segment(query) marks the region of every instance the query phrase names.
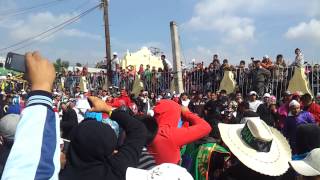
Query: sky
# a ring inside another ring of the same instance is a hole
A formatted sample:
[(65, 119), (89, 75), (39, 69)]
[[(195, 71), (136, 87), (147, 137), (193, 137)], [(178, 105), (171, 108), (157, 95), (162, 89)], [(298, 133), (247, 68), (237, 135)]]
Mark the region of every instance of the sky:
[[(122, 57), (127, 51), (134, 52), (138, 50), (143, 46), (152, 47), (158, 47), (170, 60), (172, 56), (169, 22), (173, 20), (177, 23), (180, 36), (182, 59), (187, 65), (193, 58), (198, 62), (210, 63), (213, 54), (219, 54), (220, 59), (228, 59), (231, 63), (235, 64), (242, 60), (249, 60), (252, 56), (260, 60), (265, 54), (274, 59), (277, 54), (283, 54), (287, 61), (293, 61), (295, 48), (300, 47), (307, 61), (320, 63), (320, 0), (314, 0), (194, 0), (140, 0), (136, 1), (124, 0), (110, 0), (109, 13), (112, 52), (116, 52)], [(100, 0), (60, 0), (47, 7), (34, 9), (28, 13), (9, 17), (7, 14), (16, 12), (20, 9), (52, 1), (53, 0), (0, 0), (0, 49), (4, 48), (38, 34), (61, 23), (98, 4)], [(91, 66), (105, 57), (104, 27), (101, 9), (97, 9), (52, 36), (17, 51), (19, 53), (38, 50), (46, 57), (53, 61), (59, 58), (70, 61), (72, 65), (78, 62)], [(0, 51), (0, 56), (5, 57), (7, 52), (16, 49), (14, 48)]]

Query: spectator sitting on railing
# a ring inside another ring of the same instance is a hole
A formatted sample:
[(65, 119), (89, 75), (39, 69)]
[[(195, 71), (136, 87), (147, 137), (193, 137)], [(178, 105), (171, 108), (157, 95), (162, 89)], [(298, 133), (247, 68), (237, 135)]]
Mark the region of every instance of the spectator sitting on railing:
[(212, 63), (213, 63), (217, 62), (219, 65), (220, 67), (220, 61), (218, 55), (219, 54), (214, 54), (213, 57)]
[(266, 69), (271, 70), (273, 66), (272, 60), (267, 56), (269, 55), (265, 55), (263, 58), (261, 65), (262, 67)]
[(161, 59), (163, 64), (164, 70), (166, 72), (168, 72), (172, 69), (172, 65), (171, 65), (170, 61), (167, 60), (165, 55), (161, 55)]
[(229, 59), (225, 59), (224, 58), (223, 63), (220, 68), (221, 71), (224, 71), (226, 67), (230, 67), (228, 60)]

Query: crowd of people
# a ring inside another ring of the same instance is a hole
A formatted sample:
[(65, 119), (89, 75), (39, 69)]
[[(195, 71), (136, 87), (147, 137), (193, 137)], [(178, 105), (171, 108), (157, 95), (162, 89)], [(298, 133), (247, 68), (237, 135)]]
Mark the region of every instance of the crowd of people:
[[(192, 67), (188, 68), (182, 64), (182, 75), (184, 91), (190, 93), (194, 90), (203, 93), (210, 91), (216, 92), (220, 89), (220, 85), (226, 71), (231, 71), (236, 84), (235, 91), (239, 91), (243, 94), (247, 94), (251, 91), (256, 91), (261, 97), (266, 92), (270, 92), (276, 96), (278, 100), (288, 87), (290, 79), (293, 77), (295, 68), (300, 67), (305, 68), (306, 77), (313, 96), (320, 92), (320, 69), (318, 64), (308, 64), (304, 59), (300, 49), (295, 50), (296, 57), (294, 62), (289, 64), (281, 53), (277, 55), (274, 62), (268, 55), (264, 56), (261, 61), (253, 57), (248, 65), (245, 60), (240, 61), (239, 65), (231, 65), (226, 58), (221, 62), (217, 54), (214, 55), (210, 64), (206, 67), (203, 62), (199, 63), (193, 62)], [(134, 84), (137, 79), (143, 83), (144, 90), (158, 95), (165, 91), (170, 91), (175, 72), (174, 72), (171, 64), (164, 54), (160, 57), (164, 68), (156, 68), (155, 66), (142, 64), (138, 67), (133, 66), (121, 67), (117, 53), (114, 53), (111, 63), (111, 85), (120, 89), (124, 88), (130, 92), (133, 90)], [(85, 67), (83, 71), (78, 70), (74, 72), (69, 71), (59, 75), (57, 79), (56, 87), (62, 86), (72, 91), (79, 84), (81, 75), (86, 77), (88, 89), (93, 89), (102, 88), (106, 79), (107, 74), (102, 71), (99, 73), (89, 73), (88, 73)]]
[[(145, 89), (135, 96), (125, 87), (110, 86), (107, 90), (100, 87), (83, 92), (78, 85), (73, 89), (69, 87), (62, 90), (56, 87), (56, 73), (52, 65), (37, 52), (26, 54), (26, 75), (29, 82), (25, 90), (16, 91), (3, 90), (0, 96), (1, 117), (0, 124), (0, 171), (3, 179), (38, 179), (85, 180), (90, 179), (131, 180), (164, 179), (197, 180), (276, 179), (290, 180), (295, 179), (320, 179), (320, 98), (307, 93), (283, 91), (280, 101), (275, 94), (262, 91), (259, 83), (255, 84), (256, 88), (245, 94), (239, 90), (230, 94), (223, 90), (218, 91), (206, 89), (205, 93), (193, 89), (188, 93), (177, 94), (165, 88), (159, 90), (159, 94)], [(263, 70), (262, 74), (267, 76), (271, 73)], [(255, 66), (260, 66), (260, 62), (254, 61)], [(301, 61), (296, 61), (298, 66), (302, 65)], [(257, 69), (250, 73), (259, 73)]]

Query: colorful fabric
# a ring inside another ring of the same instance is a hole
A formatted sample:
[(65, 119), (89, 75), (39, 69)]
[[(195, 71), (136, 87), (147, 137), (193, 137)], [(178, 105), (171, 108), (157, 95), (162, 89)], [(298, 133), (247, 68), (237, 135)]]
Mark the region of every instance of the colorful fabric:
[(208, 180), (209, 178), (210, 160), (214, 152), (215, 153), (220, 153), (225, 154), (225, 156), (224, 160), (226, 161), (228, 160), (230, 156), (230, 151), (229, 153), (226, 149), (219, 145), (215, 143), (207, 143), (200, 146), (199, 149), (196, 160), (195, 165), (195, 180)]

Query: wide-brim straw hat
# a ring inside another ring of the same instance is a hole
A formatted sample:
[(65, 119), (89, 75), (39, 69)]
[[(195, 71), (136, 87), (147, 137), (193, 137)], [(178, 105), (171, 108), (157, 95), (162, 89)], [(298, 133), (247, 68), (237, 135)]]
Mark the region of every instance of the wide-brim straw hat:
[[(219, 123), (218, 125), (221, 136), (223, 141), (228, 147), (233, 154), (245, 165), (249, 168), (255, 171), (265, 175), (274, 176), (279, 176), (283, 174), (287, 171), (289, 167), (289, 163), (288, 163), (291, 159), (291, 150), (287, 140), (279, 131), (274, 128), (270, 127), (262, 120), (258, 119), (259, 120), (249, 120), (244, 124), (227, 124)], [(264, 147), (262, 151), (258, 148), (253, 148), (253, 146), (248, 144), (248, 140), (245, 141), (245, 138), (243, 138), (243, 129), (247, 129), (247, 135), (250, 130), (251, 139), (258, 139), (260, 147)], [(267, 144), (267, 148), (265, 148), (264, 144), (265, 143)]]

